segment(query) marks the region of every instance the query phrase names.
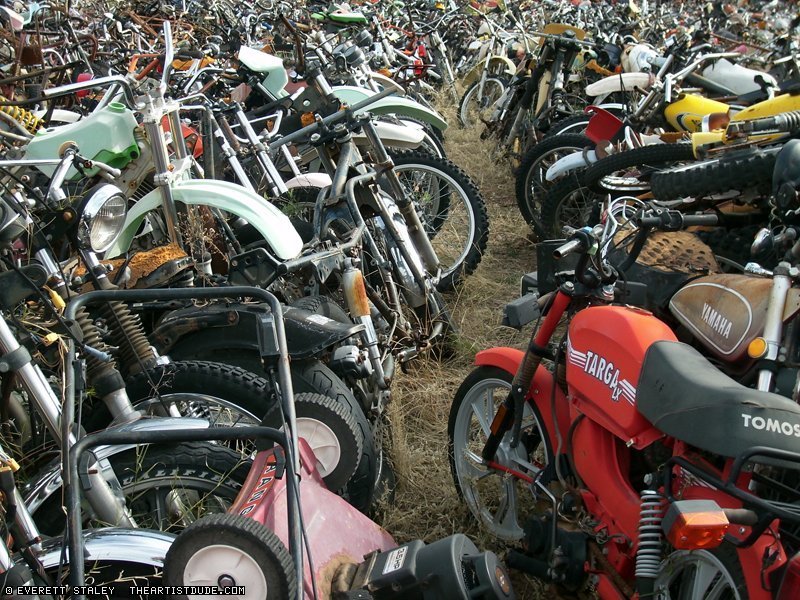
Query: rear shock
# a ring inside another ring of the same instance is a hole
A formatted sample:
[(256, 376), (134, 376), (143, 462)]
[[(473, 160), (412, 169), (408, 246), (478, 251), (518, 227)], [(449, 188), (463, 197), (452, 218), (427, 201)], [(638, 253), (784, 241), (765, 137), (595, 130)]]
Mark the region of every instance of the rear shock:
[(654, 589), (654, 581), (658, 575), (662, 552), (662, 535), (661, 524), (664, 512), (664, 499), (658, 492), (651, 490), (642, 490), (641, 495), (638, 547), (636, 554), (635, 572), (637, 591), (640, 598), (652, 597)]
[[(32, 134), (36, 133), (43, 125), (42, 120), (31, 112), (18, 106), (12, 106), (0, 104), (0, 112), (5, 114), (10, 118), (17, 122), (26, 130)], [(9, 100), (0, 95), (0, 103), (5, 103)]]

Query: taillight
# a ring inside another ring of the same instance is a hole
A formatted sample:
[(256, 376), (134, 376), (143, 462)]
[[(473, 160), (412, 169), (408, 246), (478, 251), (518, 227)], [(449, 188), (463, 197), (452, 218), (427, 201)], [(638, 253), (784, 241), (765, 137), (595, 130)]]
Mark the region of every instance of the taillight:
[(800, 597), (800, 552), (798, 552), (787, 563), (779, 590), (775, 600), (794, 600)]

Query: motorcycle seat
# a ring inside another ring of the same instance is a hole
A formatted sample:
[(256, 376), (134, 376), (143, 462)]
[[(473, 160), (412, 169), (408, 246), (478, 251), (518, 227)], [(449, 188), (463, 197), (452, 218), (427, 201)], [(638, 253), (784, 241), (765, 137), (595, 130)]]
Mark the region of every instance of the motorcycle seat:
[(762, 392), (743, 386), (720, 371), (694, 348), (683, 343), (671, 341), (657, 341), (648, 348), (637, 385), (636, 402), (638, 411), (662, 432), (698, 448), (721, 456), (734, 458), (753, 446), (765, 446), (793, 452), (800, 452), (800, 407), (790, 399), (773, 393)]

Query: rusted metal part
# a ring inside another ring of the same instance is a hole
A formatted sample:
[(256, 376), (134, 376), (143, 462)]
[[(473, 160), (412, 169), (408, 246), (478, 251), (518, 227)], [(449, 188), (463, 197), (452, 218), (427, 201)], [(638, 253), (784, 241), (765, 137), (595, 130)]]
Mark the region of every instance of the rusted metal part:
[(633, 597), (634, 591), (630, 586), (613, 567), (603, 553), (601, 548), (595, 542), (590, 542), (589, 547), (590, 553), (592, 557), (602, 569), (602, 571), (608, 575), (614, 585), (627, 597)]

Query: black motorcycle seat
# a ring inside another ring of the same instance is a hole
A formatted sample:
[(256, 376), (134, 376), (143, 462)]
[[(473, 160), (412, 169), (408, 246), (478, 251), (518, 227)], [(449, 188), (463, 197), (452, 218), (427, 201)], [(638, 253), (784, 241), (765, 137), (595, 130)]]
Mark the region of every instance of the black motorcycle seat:
[(648, 348), (638, 382), (636, 400), (638, 411), (662, 432), (702, 450), (726, 457), (735, 457), (753, 446), (764, 446), (800, 453), (800, 407), (790, 399), (773, 393), (761, 392), (743, 386), (720, 371), (691, 346), (675, 341), (658, 341)]

